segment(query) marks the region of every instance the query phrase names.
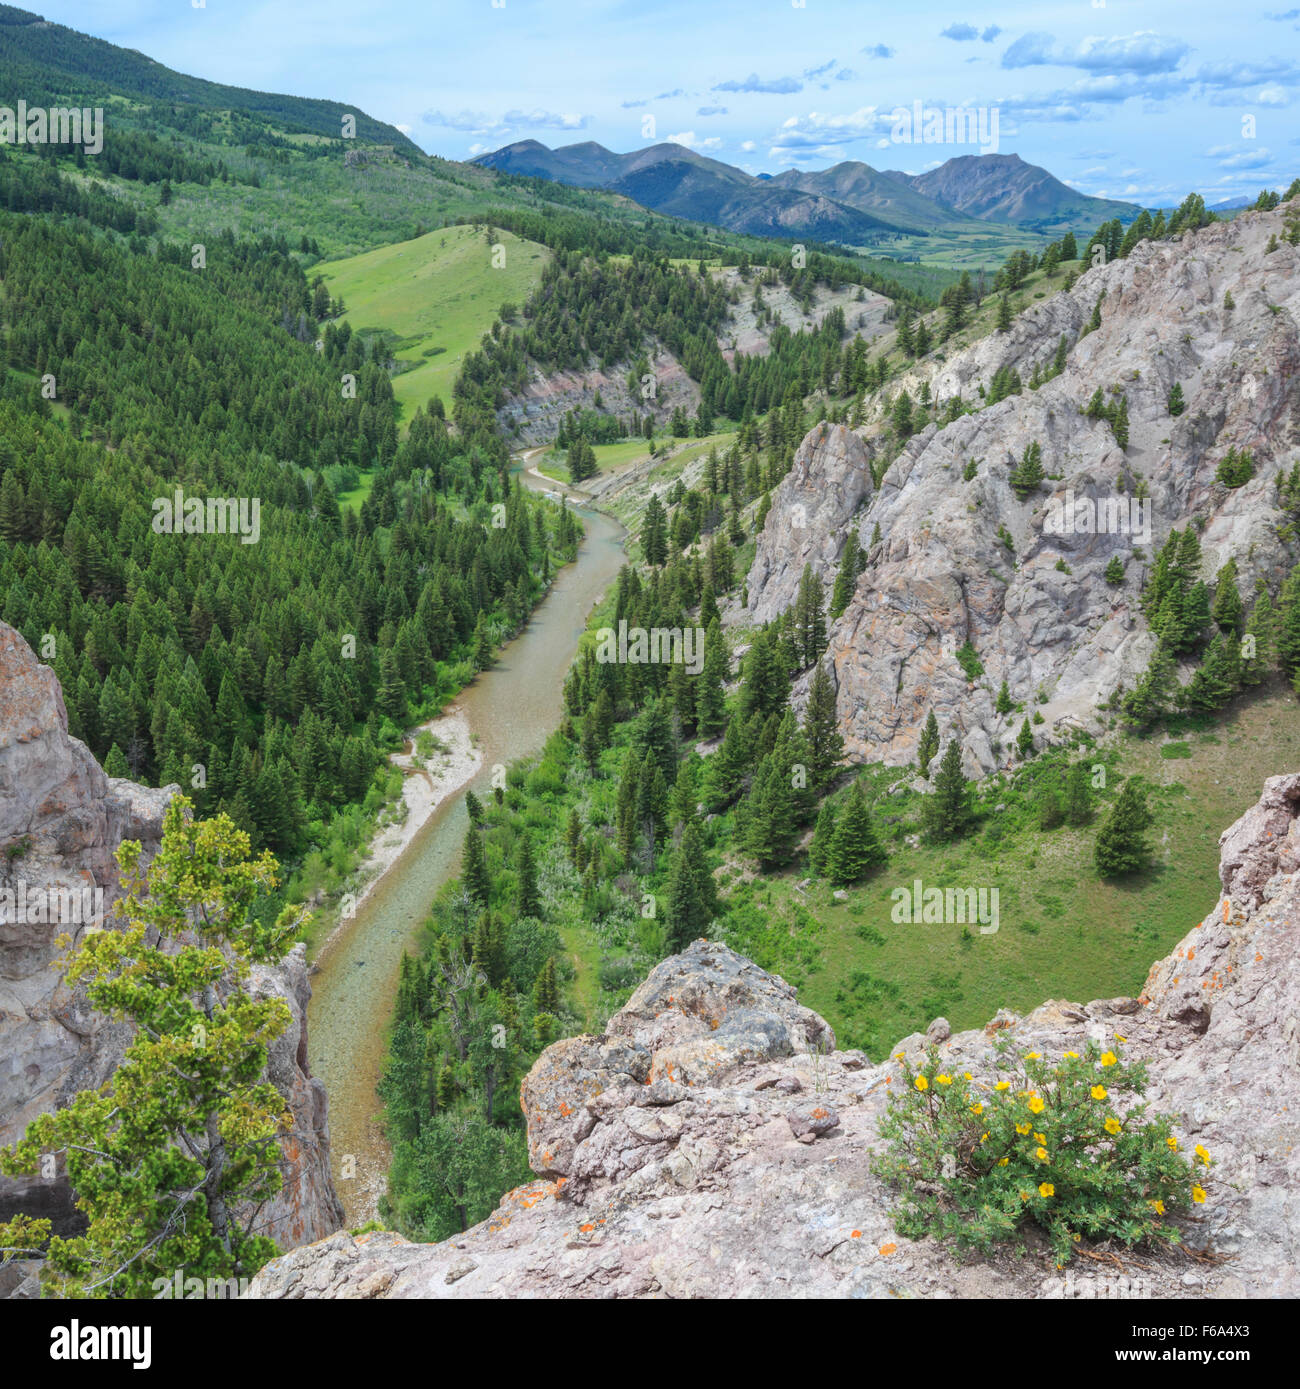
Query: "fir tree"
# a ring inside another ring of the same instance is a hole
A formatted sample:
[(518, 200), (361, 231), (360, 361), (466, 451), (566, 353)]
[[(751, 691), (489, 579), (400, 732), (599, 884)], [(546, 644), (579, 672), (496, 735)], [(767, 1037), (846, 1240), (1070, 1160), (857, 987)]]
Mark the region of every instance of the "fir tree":
[(865, 565), (865, 557), (862, 553), (856, 528), (851, 525), (833, 589), (830, 613), (832, 619), (838, 618), (846, 609), (855, 589), (857, 579)]
[(666, 941), (671, 951), (682, 951), (694, 940), (706, 935), (709, 925), (718, 912), (715, 886), (707, 865), (698, 827), (690, 823), (685, 829), (671, 863), (666, 894)]
[(1001, 683), (995, 702), (995, 709), (998, 714), (1004, 717), (1012, 711), (1014, 706), (1009, 693), (1008, 682), (1004, 679)]
[(1168, 413), (1173, 417), (1177, 417), (1184, 413), (1186, 407), (1181, 383), (1175, 382), (1169, 392), (1167, 403)]
[(1135, 778), (1130, 778), (1125, 784), (1099, 830), (1094, 853), (1097, 870), (1103, 878), (1130, 874), (1146, 865), (1150, 850), (1144, 834), (1153, 821), (1147, 802), (1146, 794)]
[(1235, 635), (1240, 631), (1243, 614), (1243, 604), (1237, 585), (1237, 568), (1235, 558), (1229, 558), (1217, 574), (1215, 596), (1211, 611), (1212, 618), (1222, 632)]
[(1021, 462), (1009, 473), (1009, 482), (1018, 499), (1023, 502), (1029, 495), (1037, 490), (1045, 475), (1042, 463), (1042, 453), (1041, 444), (1035, 440), (1026, 446)]
[(1125, 569), (1123, 560), (1116, 554), (1109, 561), (1104, 572), (1104, 578), (1106, 583), (1111, 586), (1118, 586), (1123, 584), (1125, 577)]
[(525, 833), (520, 836), (515, 859), (516, 882), (515, 907), (518, 917), (539, 917), (541, 913), (541, 901), (538, 887), (536, 866), (529, 836)]
[(940, 739), (937, 721), (932, 707), (928, 712), (927, 718), (918, 742), (918, 763), (922, 777), (928, 777), (928, 768), (933, 758), (939, 749)]
[(854, 784), (836, 821), (829, 845), (827, 867), (829, 879), (839, 887), (858, 882), (873, 867), (886, 862), (888, 857), (878, 837), (859, 781)]
[(1080, 762), (1071, 767), (1067, 776), (1064, 811), (1066, 820), (1073, 826), (1082, 826), (1090, 821), (1092, 814), (1092, 797), (1089, 768), (1086, 763)]
[(1032, 756), (1034, 752), (1034, 746), (1033, 731), (1028, 719), (1023, 720), (1016, 741), (1017, 753), (1020, 759), (1024, 760)]
[(466, 834), (464, 843), (461, 874), (464, 887), (471, 899), (481, 907), (487, 908), (490, 901), (491, 883), (482, 836), (479, 830), (471, 826)]
[(814, 671), (805, 712), (804, 732), (808, 743), (810, 779), (813, 791), (822, 791), (832, 779), (843, 755), (843, 741), (840, 733), (836, 711), (836, 695), (824, 665), (818, 664)]
[(967, 832), (972, 820), (969, 785), (962, 768), (962, 750), (956, 737), (949, 740), (934, 780), (934, 790), (922, 802), (922, 819), (924, 827), (933, 840), (947, 841), (959, 838)]
[(836, 825), (836, 812), (831, 800), (827, 799), (821, 806), (816, 822), (808, 853), (809, 866), (811, 871), (818, 876), (824, 876), (828, 870), (830, 847)]

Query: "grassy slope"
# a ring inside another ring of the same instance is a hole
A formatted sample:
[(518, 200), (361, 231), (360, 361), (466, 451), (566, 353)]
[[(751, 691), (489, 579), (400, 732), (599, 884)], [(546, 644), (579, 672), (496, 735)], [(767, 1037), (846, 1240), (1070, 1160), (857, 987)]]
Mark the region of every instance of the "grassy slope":
[[(1002, 1006), (1024, 1011), (1053, 996), (1079, 1001), (1139, 993), (1148, 969), (1212, 909), (1218, 896), (1218, 836), (1258, 798), (1265, 778), (1295, 768), (1300, 750), (1300, 710), (1293, 696), (1280, 690), (1252, 701), (1238, 701), (1222, 724), (1172, 740), (1123, 738), (1118, 745), (1120, 775), (1138, 774), (1164, 789), (1153, 796), (1153, 867), (1128, 882), (1104, 883), (1093, 867), (1092, 848), (1103, 807), (1090, 827), (1028, 831), (995, 845), (985, 837), (994, 813), (974, 837), (948, 847), (890, 842), (890, 864), (838, 903), (822, 880), (798, 892), (804, 869), (755, 881), (738, 891), (776, 921), (795, 921), (801, 905), (816, 923), (801, 952), (806, 968), (783, 961), (803, 1003), (828, 1017), (844, 1045), (862, 1045), (873, 1057), (941, 1013), (958, 1029), (983, 1025)], [(963, 941), (961, 925), (894, 924), (890, 891), (917, 878), (927, 886), (986, 886), (1000, 889), (1000, 930)], [(883, 830), (892, 808), (887, 799), (875, 807)]]
[(436, 393), (450, 406), (452, 387), (466, 353), (475, 349), (506, 301), (522, 304), (538, 283), (549, 252), (535, 243), (524, 241), (508, 232), (495, 232), (493, 238), (506, 246), (506, 265), (493, 269), (490, 249), (481, 232), (464, 226), (447, 228), (407, 241), (318, 267), (332, 294), (343, 298), (353, 331), (382, 331), (396, 335), (395, 350), (399, 363), (413, 365), (393, 379), (394, 395), (406, 416)]

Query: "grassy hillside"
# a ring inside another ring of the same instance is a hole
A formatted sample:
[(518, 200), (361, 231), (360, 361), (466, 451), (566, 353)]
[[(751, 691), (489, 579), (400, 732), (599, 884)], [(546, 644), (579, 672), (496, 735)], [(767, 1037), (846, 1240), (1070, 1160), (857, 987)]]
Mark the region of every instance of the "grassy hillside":
[(493, 232), (492, 241), (506, 246), (505, 265), (494, 269), (491, 249), (481, 228), (455, 226), (318, 267), (333, 295), (343, 299), (353, 332), (386, 334), (399, 364), (399, 374), (392, 379), (394, 396), (406, 416), (436, 393), (450, 406), (452, 387), (466, 353), (476, 348), (482, 335), (489, 331), (503, 303), (522, 304), (536, 287), (549, 252), (543, 247), (505, 232)]
[[(1152, 867), (1128, 880), (1104, 881), (1094, 870), (1092, 852), (1107, 793), (1091, 826), (1044, 831), (1015, 825), (1021, 814), (1015, 794), (1000, 786), (981, 798), (989, 812), (975, 835), (950, 845), (910, 844), (917, 808), (911, 795), (883, 795), (874, 808), (892, 857), (884, 868), (837, 900), (823, 879), (805, 883), (807, 868), (756, 878), (733, 867), (731, 901), (746, 923), (733, 944), (799, 986), (801, 1001), (830, 1020), (842, 1045), (861, 1046), (873, 1057), (938, 1015), (946, 1016), (956, 1030), (984, 1025), (1001, 1006), (1023, 1012), (1052, 997), (1077, 1001), (1139, 993), (1149, 968), (1212, 909), (1218, 897), (1218, 836), (1258, 799), (1264, 780), (1295, 763), (1300, 744), (1300, 712), (1292, 695), (1280, 690), (1233, 706), (1221, 723), (1166, 739), (1122, 738), (1115, 747), (1109, 783), (1137, 774), (1153, 789)], [(926, 887), (980, 886), (999, 889), (999, 930), (986, 936), (958, 925), (894, 924), (890, 892), (919, 878)], [(898, 773), (872, 768), (867, 774), (882, 792)]]

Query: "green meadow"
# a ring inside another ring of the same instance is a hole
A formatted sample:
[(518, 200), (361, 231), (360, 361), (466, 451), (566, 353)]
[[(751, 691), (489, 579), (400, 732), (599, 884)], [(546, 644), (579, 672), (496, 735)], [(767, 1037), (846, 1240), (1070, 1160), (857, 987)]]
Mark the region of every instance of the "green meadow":
[(476, 348), (506, 302), (521, 306), (539, 282), (550, 252), (509, 232), (494, 230), (491, 241), (505, 246), (504, 266), (494, 267), (492, 248), (481, 228), (454, 226), (317, 267), (332, 295), (344, 299), (345, 319), (356, 333), (385, 336), (400, 368), (393, 380), (394, 394), (405, 418), (436, 394), (450, 407), (453, 385), (466, 354)]

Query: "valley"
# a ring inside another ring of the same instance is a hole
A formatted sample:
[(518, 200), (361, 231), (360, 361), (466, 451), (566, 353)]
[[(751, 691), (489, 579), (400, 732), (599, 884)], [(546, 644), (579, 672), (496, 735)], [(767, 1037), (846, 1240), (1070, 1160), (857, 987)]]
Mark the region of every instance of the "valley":
[[(132, 46), (153, 21), (116, 15), (106, 39), (0, 4), (0, 288), (0, 1052), (0, 1300), (179, 1297), (188, 1278), (256, 1300), (880, 1298), (907, 1316), (930, 1300), (1184, 1300), (1300, 1297), (1297, 993), (1300, 977), (1300, 179), (1279, 152), (1289, 73), (1187, 55), (1239, 49), (1216, 17), (1184, 43), (1106, 12), (1052, 19), (1059, 33), (885, 15), (867, 48), (822, 9), (746, 13), (718, 56), (712, 9), (680, 22), (686, 50), (665, 61), (659, 16), (610, 12), (567, 26), (559, 58), (544, 14), (375, 14), (350, 38), (236, 1), (171, 17), (167, 53), (204, 53), (200, 78)], [(937, 137), (899, 135), (889, 102), (922, 79), (962, 105), (935, 108)], [(981, 140), (943, 135), (979, 91)]]

